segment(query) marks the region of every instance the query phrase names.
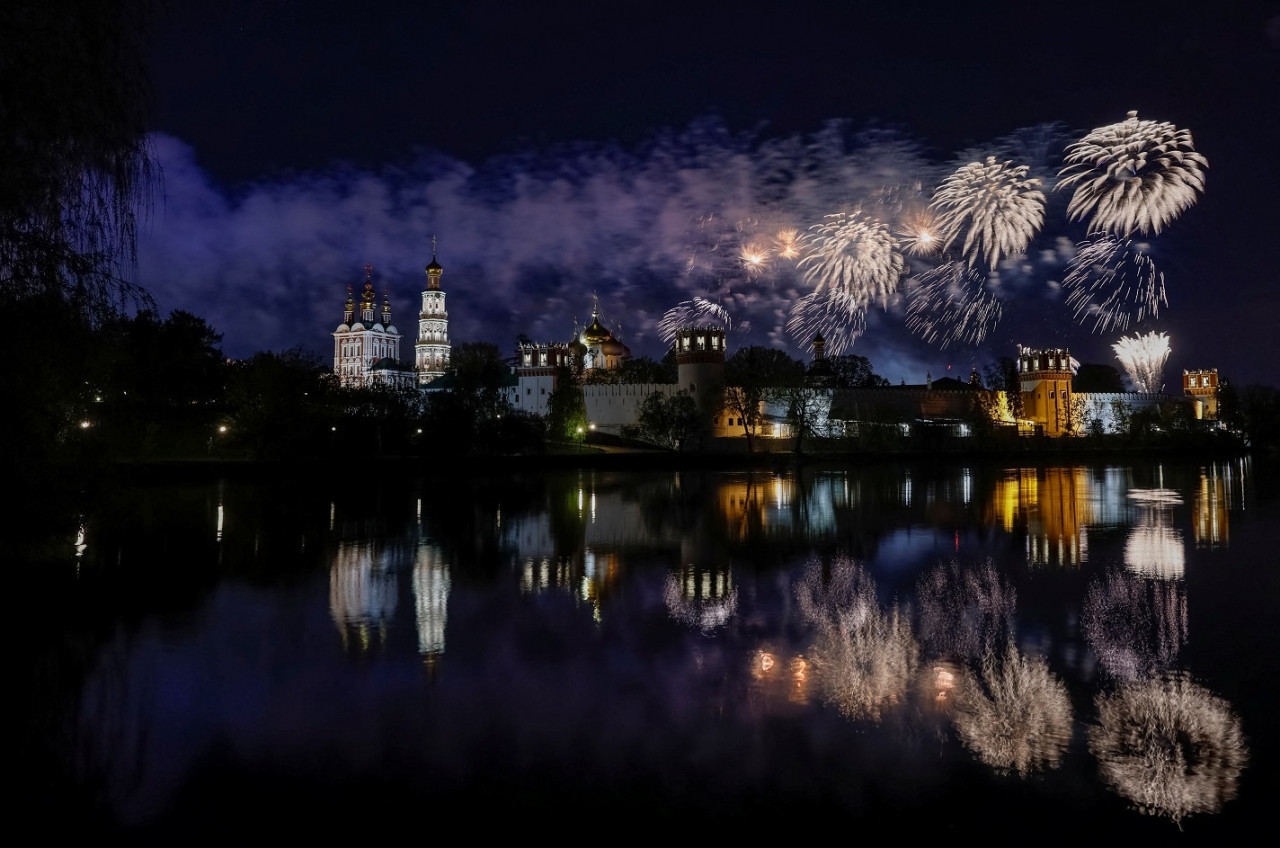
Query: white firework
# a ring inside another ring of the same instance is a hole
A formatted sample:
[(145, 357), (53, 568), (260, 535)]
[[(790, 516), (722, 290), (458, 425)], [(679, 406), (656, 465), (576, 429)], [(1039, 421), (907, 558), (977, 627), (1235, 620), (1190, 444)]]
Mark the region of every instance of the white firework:
[(963, 235), (962, 255), (972, 266), (982, 260), (993, 270), (1003, 257), (1022, 255), (1044, 221), (1045, 195), (1039, 188), (1041, 180), (1028, 176), (1028, 166), (1014, 166), (1011, 161), (999, 162), (989, 155), (984, 161), (970, 163), (959, 168), (935, 190), (929, 209), (935, 214), (942, 241), (948, 247)]
[(1159, 392), (1163, 384), (1163, 370), (1170, 353), (1169, 337), (1166, 333), (1149, 332), (1145, 336), (1123, 337), (1112, 347), (1126, 372), (1138, 391), (1148, 393)]
[(1194, 150), (1191, 133), (1170, 123), (1138, 119), (1136, 111), (1130, 111), (1125, 121), (1095, 129), (1067, 147), (1057, 189), (1075, 187), (1067, 209), (1070, 220), (1089, 219), (1088, 232), (1128, 236), (1135, 232), (1157, 233), (1193, 205), (1204, 190), (1207, 159)]
[(1159, 272), (1148, 254), (1149, 244), (1109, 235), (1097, 235), (1077, 245), (1077, 252), (1068, 264), (1062, 287), (1068, 292), (1066, 303), (1073, 308), (1076, 320), (1081, 323), (1094, 319), (1094, 333), (1127, 329), (1131, 320), (1139, 321), (1158, 317), (1160, 305), (1167, 305), (1163, 273)]
[(826, 356), (838, 356), (844, 354), (866, 330), (866, 312), (849, 301), (841, 292), (824, 291), (810, 293), (796, 300), (791, 307), (787, 325), (788, 332), (799, 345), (809, 345), (818, 333), (824, 335)]
[(666, 344), (674, 344), (679, 330), (691, 327), (712, 326), (723, 328), (727, 334), (732, 328), (732, 320), (724, 306), (716, 302), (700, 297), (696, 297), (692, 300), (683, 302), (665, 312), (658, 325), (661, 337)]
[(986, 290), (985, 276), (960, 262), (948, 262), (919, 275), (917, 286), (907, 296), (906, 321), (907, 327), (926, 341), (945, 349), (953, 343), (979, 344), (1003, 317), (1003, 304), (995, 294)]
[(853, 310), (864, 310), (876, 302), (886, 307), (897, 290), (904, 268), (904, 260), (890, 231), (883, 222), (855, 208), (852, 212), (828, 215), (823, 223), (812, 226), (806, 240), (813, 250), (798, 263), (804, 270), (805, 279), (813, 288), (814, 293), (828, 292), (835, 296), (833, 302)]

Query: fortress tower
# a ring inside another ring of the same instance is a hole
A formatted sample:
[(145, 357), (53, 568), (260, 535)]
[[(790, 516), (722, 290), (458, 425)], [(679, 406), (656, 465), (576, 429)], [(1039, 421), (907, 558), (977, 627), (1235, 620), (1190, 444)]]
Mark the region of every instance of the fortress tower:
[(1054, 436), (1062, 435), (1070, 420), (1071, 385), (1073, 376), (1072, 361), (1069, 351), (1062, 349), (1032, 349), (1019, 346), (1018, 366), (1023, 417), (1038, 422), (1045, 435)]

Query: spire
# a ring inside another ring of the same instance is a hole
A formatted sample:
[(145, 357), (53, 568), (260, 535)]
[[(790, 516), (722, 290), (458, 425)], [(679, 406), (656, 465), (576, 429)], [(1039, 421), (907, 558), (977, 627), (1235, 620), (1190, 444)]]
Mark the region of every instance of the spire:
[(389, 288), (384, 286), (384, 297), (382, 310), (384, 326), (390, 326), (390, 321), (391, 309), (389, 299)]
[(443, 271), (442, 266), (438, 263), (436, 258), (437, 252), (437, 244), (436, 237), (433, 233), (432, 240), (432, 260), (426, 267), (426, 273), (428, 277), (428, 290), (440, 290), (440, 279)]
[(349, 324), (352, 322), (355, 312), (355, 308), (353, 290), (353, 285), (347, 284), (347, 298), (344, 307), (344, 323)]
[(361, 301), (361, 321), (372, 321), (376, 303), (376, 297), (371, 279), (373, 267), (371, 264), (365, 264), (364, 269), (366, 274)]

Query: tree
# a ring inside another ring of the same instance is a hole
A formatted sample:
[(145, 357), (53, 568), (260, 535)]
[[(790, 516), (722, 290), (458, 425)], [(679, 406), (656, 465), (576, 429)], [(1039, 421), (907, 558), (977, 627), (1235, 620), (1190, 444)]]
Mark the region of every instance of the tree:
[[(0, 309), (11, 317), (0, 353), (23, 366), (4, 369), (0, 390), (8, 398), (22, 398), (21, 411), (0, 416), (0, 461), (16, 478), (43, 485), (63, 478), (44, 472), (48, 461), (71, 457), (65, 452), (74, 441), (67, 428), (78, 428), (76, 403), (81, 394), (84, 369), (92, 353), (92, 329), (130, 307), (150, 307), (151, 297), (125, 276), (135, 258), (137, 216), (145, 204), (154, 173), (145, 135), (149, 99), (143, 47), (148, 16), (146, 4), (130, 2), (81, 3), (76, 0), (11, 0), (0, 5)], [(57, 328), (56, 344), (50, 345), (50, 328)]]
[[(281, 354), (261, 352), (248, 359), (232, 363), (227, 377), (227, 443), (243, 449), (257, 459), (287, 458), (324, 452), (326, 445), (337, 449), (344, 434), (334, 431), (342, 419), (344, 398), (331, 371), (318, 356), (296, 347)], [(351, 444), (352, 456), (359, 456), (360, 444)]]
[(834, 388), (872, 388), (890, 386), (889, 381), (885, 378), (875, 374), (868, 358), (858, 355), (847, 354), (828, 358), (828, 362), (834, 377)]
[(547, 398), (547, 431), (553, 438), (572, 439), (588, 426), (583, 391), (571, 368), (563, 365), (556, 369), (555, 387)]
[(1023, 414), (1021, 387), (1021, 380), (1019, 375), (1017, 361), (1011, 357), (1005, 356), (1000, 358), (994, 363), (988, 364), (984, 369), (985, 384), (993, 390), (1005, 392), (1009, 410), (1015, 419), (1021, 419)]
[(749, 346), (738, 350), (725, 362), (725, 403), (727, 411), (741, 421), (749, 452), (754, 451), (754, 440), (766, 418), (764, 409), (766, 402), (784, 398), (786, 389), (802, 384), (805, 370), (803, 364), (787, 355), (784, 351), (760, 346)]
[(146, 142), (146, 123), (150, 100), (144, 48), (150, 4), (126, 1), (85, 3), (74, 0), (11, 0), (0, 7), (0, 207), (0, 285), (8, 297), (22, 300), (49, 295), (69, 302), (85, 319), (96, 322), (130, 308), (151, 306), (150, 296), (124, 276), (135, 258), (137, 216), (149, 196), (155, 169)]
[(796, 385), (783, 388), (783, 398), (785, 399), (787, 420), (795, 436), (795, 450), (797, 454), (803, 453), (803, 443), (805, 439), (820, 435), (820, 423), (825, 421), (830, 410), (832, 395), (829, 389), (808, 385)]
[(641, 404), (637, 417), (638, 437), (647, 442), (678, 451), (683, 449), (689, 440), (697, 435), (701, 422), (695, 401), (691, 394), (682, 391), (669, 396), (655, 390)]

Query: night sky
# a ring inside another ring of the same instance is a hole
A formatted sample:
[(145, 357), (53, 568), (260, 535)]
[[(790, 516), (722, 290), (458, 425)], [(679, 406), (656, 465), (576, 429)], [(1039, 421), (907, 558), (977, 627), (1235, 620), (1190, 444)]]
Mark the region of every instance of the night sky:
[[(866, 310), (864, 333), (838, 314), (824, 334), (895, 383), (967, 374), (1022, 346), (1067, 347), (1080, 362), (1118, 364), (1111, 346), (1125, 335), (1168, 333), (1167, 384), (1176, 390), (1183, 368), (1215, 368), (1234, 382), (1279, 385), (1275, 259), (1280, 19), (1277, 0), (1184, 4), (1081, 1), (1033, 11), (1031, 3), (994, 0), (976, 11), (938, 2), (706, 3), (300, 2), (230, 0), (215, 4), (174, 3), (152, 26), (153, 146), (164, 180), (140, 235), (138, 277), (162, 309), (193, 311), (221, 333), (228, 357), (301, 347), (329, 360), (348, 285), (360, 288), (369, 263), (380, 301), (387, 291), (408, 363), (434, 236), (454, 342), (488, 341), (510, 355), (521, 332), (537, 341), (568, 341), (598, 300), (602, 318), (636, 355), (663, 356), (661, 318), (670, 309), (708, 301), (731, 320), (730, 347), (764, 343), (808, 360), (808, 332), (789, 328), (796, 304), (814, 285), (794, 262), (775, 256), (759, 269), (744, 268), (738, 249), (791, 228), (802, 234), (834, 213), (897, 211), (923, 199), (956, 167), (992, 155), (1045, 176), (1046, 218), (1023, 256), (1007, 260), (980, 286), (1001, 317), (975, 332), (927, 340), (910, 321), (911, 283)], [(1208, 166), (1204, 193), (1155, 237), (1138, 238), (1165, 279), (1160, 314), (1101, 331), (1072, 311), (1062, 280), (1085, 225), (1064, 215), (1068, 194), (1052, 186), (1064, 147), (1096, 128), (1122, 122), (1128, 111), (1190, 131)], [(913, 257), (908, 268), (917, 275), (929, 264)]]

